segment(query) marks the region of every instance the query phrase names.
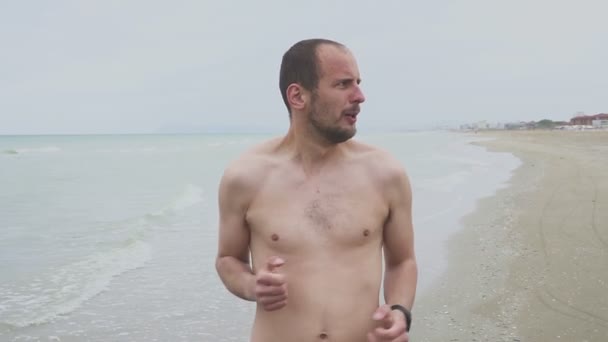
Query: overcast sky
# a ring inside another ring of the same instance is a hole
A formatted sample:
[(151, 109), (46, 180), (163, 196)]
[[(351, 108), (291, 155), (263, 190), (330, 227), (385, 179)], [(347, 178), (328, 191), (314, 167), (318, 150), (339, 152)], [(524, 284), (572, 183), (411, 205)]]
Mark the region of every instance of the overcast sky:
[(298, 1), (107, 1), (7, 1), (0, 1), (0, 134), (151, 133), (155, 132), (245, 129), (283, 131), (289, 123), (278, 89), (278, 71), (282, 53), (297, 40), (314, 37), (330, 38), (346, 44), (356, 56), (363, 80), (362, 87), (366, 97), (358, 125), (360, 129), (416, 128), (454, 122), (539, 120), (545, 118), (567, 121), (578, 112), (593, 114), (608, 111), (608, 0), (521, 0), (499, 1), (484, 0), (406, 1)]

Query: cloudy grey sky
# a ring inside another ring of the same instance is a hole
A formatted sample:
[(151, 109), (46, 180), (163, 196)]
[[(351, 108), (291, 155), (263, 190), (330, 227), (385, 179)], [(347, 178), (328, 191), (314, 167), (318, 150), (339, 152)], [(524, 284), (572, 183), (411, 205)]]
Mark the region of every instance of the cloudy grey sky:
[(539, 120), (544, 118), (567, 120), (577, 112), (591, 114), (608, 111), (608, 0), (530, 0), (360, 1), (356, 0), (274, 1), (157, 1), (59, 0), (55, 1), (0, 1), (0, 134), (150, 133), (157, 132), (213, 130), (285, 130), (289, 122), (278, 91), (278, 70), (282, 53), (301, 38), (326, 37), (347, 44), (357, 57), (367, 98), (358, 123), (360, 129), (419, 128), (449, 122)]

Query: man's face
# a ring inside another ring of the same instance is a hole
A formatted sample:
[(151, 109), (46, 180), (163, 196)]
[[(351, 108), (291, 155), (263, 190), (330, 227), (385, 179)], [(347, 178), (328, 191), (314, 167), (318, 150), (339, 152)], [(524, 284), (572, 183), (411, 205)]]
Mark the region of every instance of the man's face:
[(350, 52), (341, 48), (330, 45), (323, 45), (318, 48), (319, 69), (320, 75), (317, 89), (313, 91), (310, 103), (309, 120), (312, 129), (331, 143), (341, 143), (353, 137), (356, 132), (356, 121), (360, 108), (359, 104), (366, 100), (359, 87), (360, 77), (356, 61)]

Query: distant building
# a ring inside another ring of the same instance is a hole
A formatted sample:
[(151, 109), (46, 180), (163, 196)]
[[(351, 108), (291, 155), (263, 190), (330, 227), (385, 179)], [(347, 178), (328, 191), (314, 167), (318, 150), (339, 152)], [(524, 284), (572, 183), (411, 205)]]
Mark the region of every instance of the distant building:
[(604, 120), (602, 119), (598, 119), (600, 120), (593, 120), (592, 122), (592, 126), (595, 128), (608, 128), (608, 119)]
[(476, 123), (473, 123), (472, 128), (478, 130), (485, 130), (490, 128), (490, 126), (487, 121), (483, 120)]
[(504, 129), (511, 130), (527, 130), (536, 129), (537, 127), (537, 123), (533, 121), (528, 122), (522, 121), (518, 122), (516, 122), (508, 123), (504, 125)]
[(571, 119), (570, 122), (571, 125), (578, 125), (589, 126), (593, 125), (593, 121), (596, 120), (608, 120), (608, 114), (602, 113), (601, 114), (593, 115), (585, 115), (577, 116)]

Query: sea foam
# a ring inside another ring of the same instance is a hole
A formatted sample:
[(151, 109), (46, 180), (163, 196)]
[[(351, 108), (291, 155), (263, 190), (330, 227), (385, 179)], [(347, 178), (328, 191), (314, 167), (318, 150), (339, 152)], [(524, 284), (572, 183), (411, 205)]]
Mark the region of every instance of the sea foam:
[(83, 259), (61, 267), (41, 275), (25, 283), (5, 285), (0, 286), (0, 324), (11, 326), (17, 328), (46, 323), (75, 310), (88, 300), (106, 290), (113, 278), (129, 270), (135, 269), (144, 265), (151, 255), (150, 246), (145, 242), (137, 240), (125, 245), (91, 255)]

